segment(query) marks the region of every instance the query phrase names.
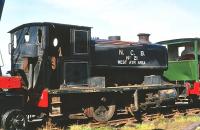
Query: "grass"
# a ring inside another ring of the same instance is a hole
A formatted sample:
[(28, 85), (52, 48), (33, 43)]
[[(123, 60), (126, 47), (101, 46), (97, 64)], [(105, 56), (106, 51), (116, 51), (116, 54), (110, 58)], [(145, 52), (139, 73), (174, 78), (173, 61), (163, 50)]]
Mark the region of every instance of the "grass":
[(64, 128), (57, 127), (56, 124), (52, 123), (51, 119), (50, 121), (49, 119), (44, 126), (41, 127), (43, 128), (39, 128), (35, 130), (64, 130)]
[(84, 126), (80, 125), (72, 125), (71, 127), (70, 125), (70, 130), (116, 130), (116, 128), (108, 127), (95, 128), (91, 127), (88, 125)]
[(200, 122), (200, 117), (196, 116), (181, 116), (171, 119), (167, 119), (160, 117), (153, 121), (140, 124), (137, 124), (133, 127), (125, 126), (120, 128), (104, 127), (98, 128), (94, 128), (89, 125), (74, 125), (70, 126), (69, 130), (180, 130), (184, 128), (190, 124), (192, 123), (199, 122)]

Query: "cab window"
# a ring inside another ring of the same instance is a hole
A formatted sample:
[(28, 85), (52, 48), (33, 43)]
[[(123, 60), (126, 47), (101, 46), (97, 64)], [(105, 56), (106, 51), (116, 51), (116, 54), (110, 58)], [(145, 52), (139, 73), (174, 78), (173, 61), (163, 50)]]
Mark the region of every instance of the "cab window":
[(80, 30), (74, 30), (74, 34), (73, 43), (74, 43), (73, 50), (75, 54), (89, 53), (88, 52), (88, 31)]

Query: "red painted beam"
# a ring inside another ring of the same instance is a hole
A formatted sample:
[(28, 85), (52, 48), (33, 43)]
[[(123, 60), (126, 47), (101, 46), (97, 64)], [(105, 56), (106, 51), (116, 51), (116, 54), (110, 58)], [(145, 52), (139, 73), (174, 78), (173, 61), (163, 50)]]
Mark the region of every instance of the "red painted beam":
[(18, 88), (22, 88), (22, 78), (18, 76), (9, 77), (3, 76), (1, 76), (0, 79), (0, 88), (5, 89), (11, 89), (16, 88), (14, 89)]
[(195, 95), (200, 96), (200, 82), (194, 82), (193, 88), (190, 83), (186, 83), (185, 85), (187, 89), (187, 94), (188, 96), (193, 95)]
[(44, 89), (42, 92), (39, 100), (37, 106), (43, 108), (47, 108), (48, 106), (49, 101), (48, 100), (48, 89)]

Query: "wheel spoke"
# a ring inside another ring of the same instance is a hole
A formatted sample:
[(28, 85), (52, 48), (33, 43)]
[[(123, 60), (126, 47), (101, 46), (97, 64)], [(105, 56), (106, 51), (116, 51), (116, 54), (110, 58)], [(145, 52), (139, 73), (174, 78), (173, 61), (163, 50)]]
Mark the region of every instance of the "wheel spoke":
[(8, 128), (11, 130), (14, 128), (13, 123), (13, 117), (8, 123)]

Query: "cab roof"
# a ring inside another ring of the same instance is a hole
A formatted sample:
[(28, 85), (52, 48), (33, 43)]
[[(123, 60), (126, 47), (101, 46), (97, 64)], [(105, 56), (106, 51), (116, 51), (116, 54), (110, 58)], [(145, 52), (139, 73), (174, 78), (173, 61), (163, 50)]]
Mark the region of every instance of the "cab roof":
[(174, 44), (178, 44), (189, 43), (190, 41), (190, 43), (195, 41), (196, 40), (200, 40), (200, 38), (181, 38), (179, 39), (175, 39), (163, 41), (158, 42), (155, 44), (167, 45)]
[(59, 23), (47, 22), (35, 22), (33, 23), (29, 23), (23, 24), (9, 31), (8, 33), (13, 33), (21, 29), (26, 27), (37, 26), (60, 26), (67, 27), (78, 28), (76, 27), (80, 28), (83, 28), (90, 29), (93, 27), (81, 26), (77, 25), (63, 24)]

